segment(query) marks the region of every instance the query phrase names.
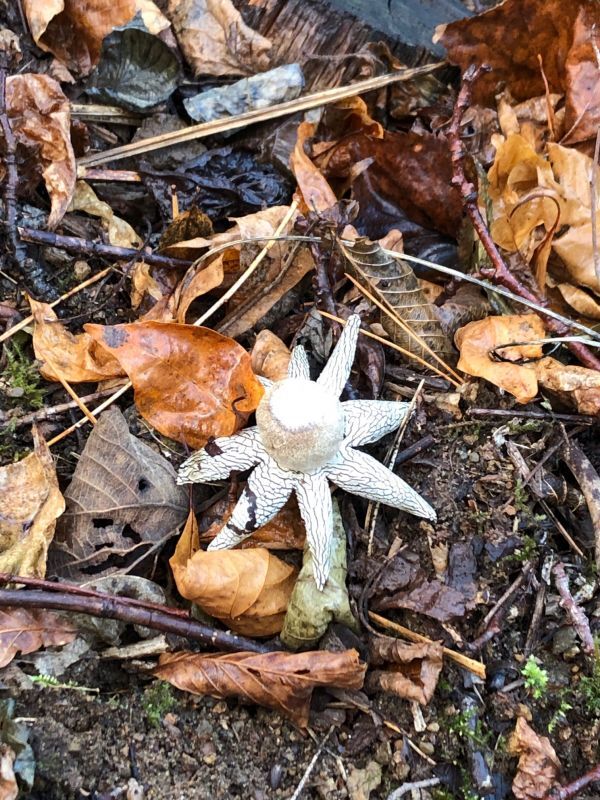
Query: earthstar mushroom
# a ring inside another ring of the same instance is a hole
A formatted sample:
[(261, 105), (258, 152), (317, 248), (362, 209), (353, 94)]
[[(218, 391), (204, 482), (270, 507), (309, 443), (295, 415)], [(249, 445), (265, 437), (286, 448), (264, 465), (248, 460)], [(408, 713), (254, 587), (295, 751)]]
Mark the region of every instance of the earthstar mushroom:
[(409, 404), (394, 401), (356, 400), (340, 402), (339, 398), (350, 375), (360, 326), (360, 317), (354, 314), (349, 319), (332, 354), (318, 379), (311, 382), (305, 349), (299, 345), (293, 349), (287, 379), (273, 383), (265, 380), (266, 390), (256, 412), (256, 426), (227, 437), (219, 437), (185, 461), (179, 470), (178, 483), (205, 482), (227, 478), (231, 472), (254, 468), (228, 522), (211, 543), (209, 549), (227, 549), (235, 546), (273, 518), (294, 490), (306, 529), (308, 544), (313, 556), (315, 582), (320, 590), (324, 589), (330, 570), (332, 531), (332, 506), (329, 481), (348, 492), (433, 520), (437, 517), (433, 508), (405, 482), (371, 456), (353, 448), (374, 442), (399, 427), (408, 411)]

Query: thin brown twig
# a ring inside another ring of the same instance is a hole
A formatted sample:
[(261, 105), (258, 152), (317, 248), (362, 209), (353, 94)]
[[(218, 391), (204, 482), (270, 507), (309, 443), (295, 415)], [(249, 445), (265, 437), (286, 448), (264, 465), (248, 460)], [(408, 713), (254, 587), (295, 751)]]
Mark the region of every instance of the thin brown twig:
[(582, 643), (583, 651), (588, 655), (592, 655), (595, 651), (594, 640), (590, 628), (589, 620), (580, 606), (577, 605), (570, 591), (568, 578), (563, 564), (559, 561), (552, 569), (555, 580), (556, 587), (561, 597), (561, 603)]
[[(460, 127), (463, 115), (471, 104), (471, 94), (474, 81), (489, 68), (483, 66), (472, 65), (464, 72), (462, 85), (457, 98), (448, 132), (448, 138), (451, 155), (453, 174), (452, 183), (458, 187), (463, 198), (464, 207), (479, 238), (488, 255), (493, 266), (489, 269), (481, 269), (481, 274), (492, 282), (505, 287), (515, 294), (543, 307), (548, 306), (548, 301), (534, 293), (521, 283), (509, 270), (485, 223), (478, 206), (478, 193), (474, 183), (467, 178), (465, 170), (465, 162), (467, 154), (460, 136)], [(600, 360), (584, 345), (579, 342), (568, 342), (567, 346), (587, 368), (600, 370)], [(569, 328), (551, 317), (541, 314), (548, 330), (560, 336), (568, 333)]]
[[(12, 416), (4, 412), (0, 412), (0, 425), (10, 425), (16, 428), (30, 425), (38, 422), (42, 422), (79, 406), (79, 404), (73, 400), (61, 403), (19, 416)], [(87, 405), (97, 400), (108, 396), (113, 393), (114, 389), (104, 389), (81, 397), (80, 400)]]
[(544, 796), (541, 800), (569, 800), (574, 797), (591, 783), (600, 781), (600, 764), (599, 764), (579, 778), (567, 785), (553, 789)]
[(597, 190), (598, 159), (600, 154), (600, 128), (599, 126), (596, 136), (593, 160), (591, 168), (590, 184), (591, 198), (591, 224), (593, 257), (596, 279), (600, 282), (600, 254), (598, 246), (597, 213), (597, 207), (598, 203)]

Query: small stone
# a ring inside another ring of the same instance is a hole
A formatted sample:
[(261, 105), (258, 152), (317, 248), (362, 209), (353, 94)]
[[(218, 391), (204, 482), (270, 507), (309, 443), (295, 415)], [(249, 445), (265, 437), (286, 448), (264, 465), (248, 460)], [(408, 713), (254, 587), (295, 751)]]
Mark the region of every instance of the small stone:
[(87, 262), (82, 260), (79, 260), (74, 263), (73, 269), (74, 275), (77, 280), (82, 281), (86, 279), (91, 273), (91, 268)]
[(9, 387), (6, 391), (6, 395), (10, 398), (16, 399), (23, 397), (24, 393), (24, 387)]
[(216, 753), (210, 753), (206, 755), (202, 757), (202, 759), (204, 763), (210, 766), (216, 763), (217, 757)]
[(213, 708), (213, 712), (217, 714), (222, 714), (226, 712), (227, 710), (227, 704), (223, 701), (218, 701)]
[(435, 751), (435, 747), (431, 742), (427, 741), (419, 742), (419, 748), (427, 755), (432, 755)]
[(469, 455), (469, 461), (473, 463), (479, 463), (480, 461), (480, 457), (479, 453), (475, 452), (471, 452)]
[(431, 732), (435, 733), (439, 732), (440, 728), (440, 727), (439, 723), (434, 721), (434, 722), (429, 723), (427, 726), (427, 730)]

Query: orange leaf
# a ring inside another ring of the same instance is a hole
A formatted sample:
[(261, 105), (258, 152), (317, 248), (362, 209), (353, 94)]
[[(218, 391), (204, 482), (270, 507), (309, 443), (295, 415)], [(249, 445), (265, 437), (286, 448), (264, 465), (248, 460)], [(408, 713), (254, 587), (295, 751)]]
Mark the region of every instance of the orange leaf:
[(178, 322), (183, 324), (189, 307), (194, 300), (221, 285), (224, 277), (224, 260), (226, 252), (220, 254), (209, 264), (200, 269), (196, 263), (189, 268), (177, 288), (175, 296), (176, 317)]
[(51, 611), (40, 609), (32, 609), (5, 607), (0, 610), (0, 667), (6, 666), (20, 652), (24, 654), (31, 653), (43, 647), (58, 646), (66, 644), (74, 640), (77, 634), (76, 629), (59, 615)]
[(272, 708), (286, 715), (301, 727), (307, 727), (312, 690), (319, 686), (332, 686), (349, 689), (360, 689), (363, 683), (366, 667), (360, 660), (356, 650), (347, 650), (342, 652), (312, 651), (296, 654), (277, 652), (259, 655), (246, 652), (227, 654), (220, 653), (208, 655), (189, 652), (169, 653), (161, 655), (159, 665), (154, 671), (155, 675), (180, 689), (196, 694), (208, 694), (221, 698), (237, 696), (258, 704)]
[(333, 191), (320, 171), (309, 158), (304, 149), (306, 140), (315, 134), (316, 124), (308, 122), (302, 122), (298, 128), (296, 144), (290, 158), (290, 166), (295, 177), (307, 208), (311, 211), (324, 211), (336, 204), (337, 199)]
[[(519, 403), (529, 403), (537, 394), (538, 388), (534, 365), (520, 365), (492, 360), (489, 354), (491, 350), (514, 343), (521, 343), (544, 338), (545, 334), (544, 325), (538, 316), (530, 315), (494, 316), (470, 323), (458, 330), (455, 335), (455, 342), (460, 352), (459, 369), (470, 375), (481, 377), (514, 395)], [(508, 348), (502, 352), (502, 356), (512, 361), (527, 358), (539, 358), (542, 354), (541, 347), (536, 344)]]
[(246, 635), (269, 636), (279, 632), (282, 627), (290, 596), (297, 577), (296, 568), (279, 559), (264, 548), (237, 550), (197, 551), (184, 565), (182, 561), (185, 550), (189, 551), (193, 534), (193, 525), (189, 521), (183, 534), (186, 538), (181, 550), (177, 550), (170, 562), (180, 595), (201, 607), (204, 611), (226, 623), (231, 628)]
[(508, 742), (508, 750), (511, 755), (519, 756), (517, 771), (513, 780), (512, 789), (515, 796), (519, 800), (541, 800), (556, 785), (561, 766), (550, 740), (546, 737), (540, 737), (528, 724), (523, 717), (519, 717), (514, 731)]
[(131, 20), (136, 12), (136, 4), (134, 0), (43, 0), (23, 0), (23, 6), (33, 38), (41, 49), (52, 53), (71, 70), (86, 76), (99, 61), (103, 38), (116, 27), (123, 25)]
[(251, 412), (255, 410), (264, 390), (252, 372), (249, 354), (235, 341), (208, 328), (148, 321), (114, 326), (86, 325), (85, 330), (94, 339), (113, 354), (127, 373), (134, 386), (136, 404), (142, 416), (164, 435), (198, 449), (204, 446), (210, 437), (230, 435), (243, 426)]
[(51, 211), (47, 224), (49, 228), (54, 228), (66, 212), (75, 188), (76, 176), (75, 157), (70, 137), (70, 104), (58, 82), (46, 75), (36, 74), (24, 74), (9, 77), (6, 82), (6, 99), (8, 114), (16, 140), (29, 152), (30, 156), (27, 160), (27, 167), (34, 165), (39, 177), (43, 177), (51, 202)]
[(260, 332), (257, 337), (251, 353), (252, 366), (255, 374), (273, 381), (279, 381), (287, 378), (288, 370), (291, 354), (288, 348), (280, 338), (270, 331), (266, 329)]
[(68, 382), (97, 381), (122, 376), (124, 372), (117, 360), (87, 333), (74, 335), (67, 330), (48, 304), (29, 298), (34, 320), (33, 346), (36, 358), (41, 362), (40, 372), (47, 380), (56, 381), (59, 375)]
[(567, 404), (574, 405), (579, 413), (599, 416), (600, 412), (600, 371), (574, 365), (565, 365), (555, 359), (547, 357), (543, 359), (535, 365), (535, 372), (540, 385), (549, 391), (559, 395)]

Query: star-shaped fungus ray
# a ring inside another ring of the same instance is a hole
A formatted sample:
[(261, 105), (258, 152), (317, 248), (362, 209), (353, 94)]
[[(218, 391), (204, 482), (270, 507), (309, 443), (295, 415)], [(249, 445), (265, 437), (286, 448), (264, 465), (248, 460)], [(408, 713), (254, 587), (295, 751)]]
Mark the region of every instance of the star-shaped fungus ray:
[(406, 403), (368, 400), (340, 402), (339, 398), (350, 375), (360, 324), (358, 314), (349, 319), (332, 354), (317, 381), (311, 381), (306, 353), (302, 347), (294, 348), (285, 380), (268, 385), (257, 410), (257, 426), (231, 436), (215, 439), (183, 463), (178, 476), (178, 483), (203, 482), (226, 478), (232, 471), (254, 468), (229, 520), (208, 548), (221, 549), (235, 546), (273, 518), (294, 490), (307, 533), (307, 541), (313, 556), (314, 578), (320, 590), (325, 586), (330, 570), (333, 519), (329, 480), (348, 492), (433, 520), (437, 517), (433, 508), (404, 481), (369, 455), (353, 448), (371, 443), (398, 428), (409, 411)]

